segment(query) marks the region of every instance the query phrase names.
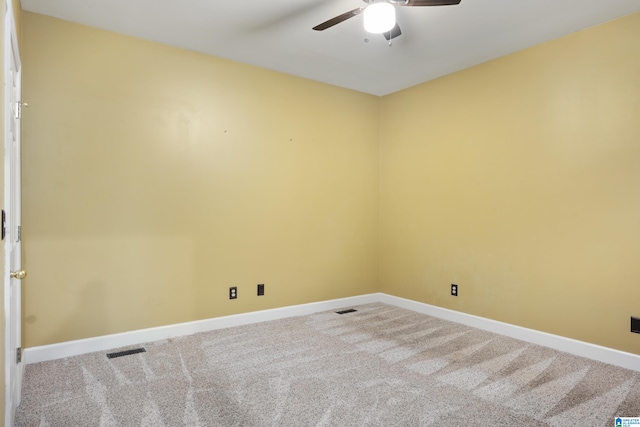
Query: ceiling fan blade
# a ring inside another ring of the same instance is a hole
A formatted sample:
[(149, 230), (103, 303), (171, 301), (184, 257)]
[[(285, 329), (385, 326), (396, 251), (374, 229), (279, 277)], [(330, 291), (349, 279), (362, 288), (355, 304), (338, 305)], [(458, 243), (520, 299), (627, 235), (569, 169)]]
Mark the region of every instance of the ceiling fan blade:
[(402, 2), (397, 3), (398, 6), (436, 6), (455, 5), (459, 4), (462, 0), (407, 0), (406, 4)]
[(398, 24), (396, 22), (396, 24), (390, 31), (383, 33), (383, 34), (386, 39), (387, 40), (391, 40), (401, 35), (402, 33), (400, 28)]
[(313, 26), (313, 30), (322, 31), (355, 16), (359, 14), (363, 11), (365, 7), (361, 7), (342, 14), (337, 16), (322, 23), (314, 27)]

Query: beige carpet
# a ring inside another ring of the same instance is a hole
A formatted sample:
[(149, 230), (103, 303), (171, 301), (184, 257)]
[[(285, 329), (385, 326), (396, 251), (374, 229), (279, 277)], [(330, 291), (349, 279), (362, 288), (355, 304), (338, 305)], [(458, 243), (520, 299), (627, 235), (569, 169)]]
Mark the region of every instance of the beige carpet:
[(17, 412), (16, 426), (156, 426), (469, 426), (614, 426), (614, 416), (640, 416), (640, 373), (611, 366), (383, 304), (371, 304), (355, 307), (358, 312), (340, 315), (329, 312), (209, 332), (144, 345), (147, 352), (110, 359), (103, 352), (26, 366), (22, 403)]

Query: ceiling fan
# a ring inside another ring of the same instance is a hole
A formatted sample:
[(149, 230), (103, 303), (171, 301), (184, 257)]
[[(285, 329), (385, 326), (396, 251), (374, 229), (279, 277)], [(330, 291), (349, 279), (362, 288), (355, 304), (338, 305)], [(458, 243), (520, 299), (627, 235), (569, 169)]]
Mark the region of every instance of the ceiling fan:
[[(365, 16), (365, 29), (367, 29), (367, 19), (373, 20), (378, 18), (372, 15), (377, 15), (378, 11), (372, 10), (387, 7), (386, 11), (379, 10), (380, 16), (384, 16), (382, 19), (387, 21), (386, 25), (383, 25), (381, 31), (374, 30), (369, 32), (382, 33), (388, 41), (403, 34), (395, 20), (395, 6), (433, 6), (456, 5), (462, 1), (460, 0), (363, 0), (367, 5), (344, 13), (328, 20), (314, 27), (313, 30), (322, 31), (349, 19), (364, 12)], [(366, 15), (373, 16), (370, 18)]]

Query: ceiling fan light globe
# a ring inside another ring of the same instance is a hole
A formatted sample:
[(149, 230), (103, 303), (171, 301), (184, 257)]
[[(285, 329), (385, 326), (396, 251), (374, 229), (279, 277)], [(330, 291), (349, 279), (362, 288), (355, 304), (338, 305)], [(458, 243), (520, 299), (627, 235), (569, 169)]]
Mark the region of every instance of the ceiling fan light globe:
[(390, 31), (396, 25), (395, 13), (395, 9), (392, 4), (384, 2), (374, 3), (366, 7), (363, 13), (365, 31), (375, 34), (378, 34)]

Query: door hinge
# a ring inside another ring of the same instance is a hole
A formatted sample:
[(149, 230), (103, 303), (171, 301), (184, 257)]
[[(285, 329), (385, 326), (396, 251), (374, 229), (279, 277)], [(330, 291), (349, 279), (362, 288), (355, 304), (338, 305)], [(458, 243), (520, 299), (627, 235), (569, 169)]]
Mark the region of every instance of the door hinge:
[(17, 229), (17, 242), (21, 242), (21, 226), (18, 226)]
[(21, 363), (22, 357), (22, 351), (21, 347), (18, 347), (16, 350), (16, 364), (17, 364)]
[(16, 102), (16, 108), (15, 115), (15, 119), (21, 119), (22, 103), (20, 102)]

